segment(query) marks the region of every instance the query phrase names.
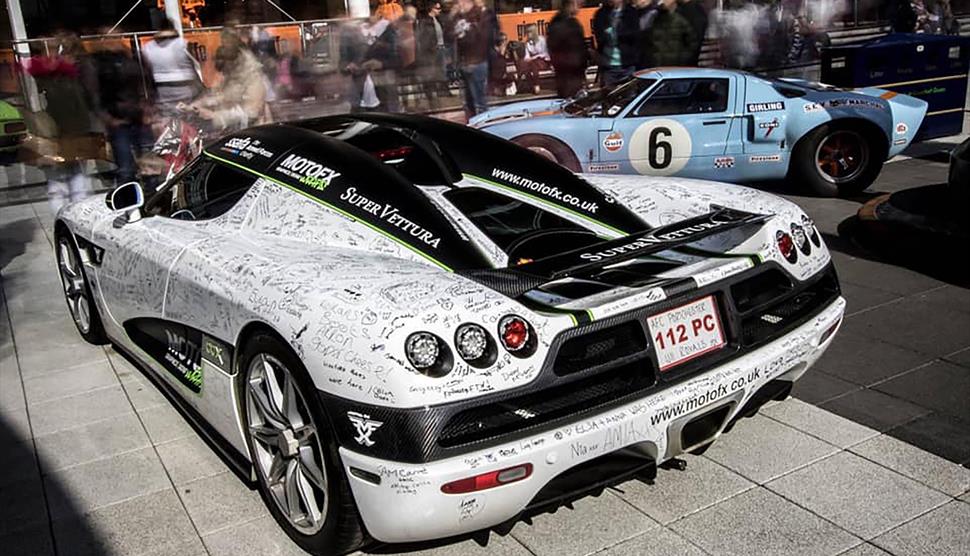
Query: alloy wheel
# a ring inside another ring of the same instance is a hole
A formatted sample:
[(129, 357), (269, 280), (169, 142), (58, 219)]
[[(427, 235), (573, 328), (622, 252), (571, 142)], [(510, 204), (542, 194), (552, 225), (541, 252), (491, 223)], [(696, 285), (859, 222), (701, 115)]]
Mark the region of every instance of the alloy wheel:
[(868, 144), (860, 134), (854, 131), (846, 130), (838, 130), (828, 135), (820, 142), (815, 154), (816, 165), (822, 178), (831, 183), (839, 184), (846, 183), (858, 177), (867, 167), (869, 160), (869, 149)]
[(78, 328), (82, 334), (87, 334), (91, 328), (91, 309), (87, 294), (86, 279), (77, 253), (70, 244), (68, 239), (62, 238), (58, 243), (58, 260), (59, 272), (70, 313)]
[(291, 373), (279, 360), (269, 354), (258, 354), (250, 362), (246, 392), (249, 437), (253, 445), (257, 468), (279, 510), (299, 532), (310, 536), (320, 530), (324, 524), (328, 505), (328, 479), (318, 432), (310, 416), (307, 404), (299, 390)]

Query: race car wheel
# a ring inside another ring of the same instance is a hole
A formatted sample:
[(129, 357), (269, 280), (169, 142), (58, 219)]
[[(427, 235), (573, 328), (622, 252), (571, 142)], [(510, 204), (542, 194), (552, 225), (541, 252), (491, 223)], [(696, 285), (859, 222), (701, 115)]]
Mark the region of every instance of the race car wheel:
[(302, 363), (282, 341), (267, 333), (258, 333), (247, 342), (239, 359), (242, 363), (244, 392), (243, 417), (261, 496), (275, 519), (293, 540), (304, 549), (314, 554), (341, 554), (355, 550), (363, 541), (362, 525), (346, 479), (341, 469), (330, 423), (314, 395), (315, 390)]
[(79, 253), (73, 240), (65, 231), (57, 235), (57, 245), (56, 254), (59, 274), (69, 311), (78, 331), (84, 340), (91, 344), (100, 345), (105, 344), (107, 340), (103, 327)]
[(814, 193), (825, 196), (851, 195), (863, 191), (875, 180), (881, 169), (881, 159), (874, 150), (871, 137), (863, 131), (844, 125), (823, 125), (812, 131), (796, 145), (792, 165), (793, 176), (801, 179)]
[(577, 173), (582, 171), (579, 161), (576, 156), (569, 147), (562, 142), (554, 138), (543, 135), (532, 134), (520, 136), (511, 141), (563, 166), (572, 171)]

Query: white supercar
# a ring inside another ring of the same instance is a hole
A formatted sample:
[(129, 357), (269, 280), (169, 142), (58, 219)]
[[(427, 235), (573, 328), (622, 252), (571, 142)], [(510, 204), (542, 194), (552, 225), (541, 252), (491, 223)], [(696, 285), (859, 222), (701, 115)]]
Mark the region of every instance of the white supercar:
[(256, 485), (280, 526), (306, 550), (327, 554), (352, 550), (371, 539), (386, 542), (420, 541), (504, 527), (528, 512), (541, 511), (627, 477), (653, 475), (657, 466), (686, 451), (701, 452), (727, 429), (771, 399), (780, 399), (829, 345), (845, 307), (827, 249), (809, 217), (788, 201), (744, 187), (684, 179), (575, 175), (529, 151), (462, 125), (415, 117), (361, 114), (254, 128), (223, 138), (150, 196), (136, 183), (62, 209), (56, 220), (56, 249), (69, 310), (87, 341), (112, 344), (138, 362), (237, 469)]

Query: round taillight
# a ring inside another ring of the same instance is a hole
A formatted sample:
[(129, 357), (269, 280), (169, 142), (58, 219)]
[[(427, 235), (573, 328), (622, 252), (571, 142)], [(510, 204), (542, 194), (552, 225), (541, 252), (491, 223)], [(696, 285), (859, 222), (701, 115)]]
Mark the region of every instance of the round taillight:
[(411, 365), (421, 372), (432, 368), (438, 363), (441, 353), (441, 343), (436, 336), (427, 332), (418, 332), (410, 335), (405, 342), (405, 349), (406, 355)]
[(488, 336), (486, 331), (480, 325), (468, 323), (460, 326), (457, 330), (455, 336), (455, 346), (458, 353), (465, 361), (479, 361), (485, 357), (488, 347)]
[(514, 353), (519, 352), (528, 346), (531, 336), (530, 327), (526, 321), (520, 317), (513, 315), (509, 315), (501, 319), (499, 323), (499, 336), (504, 347), (510, 352)]
[(795, 244), (799, 250), (806, 256), (811, 253), (811, 245), (805, 230), (803, 227), (794, 223), (791, 226), (791, 234)]
[(793, 263), (797, 261), (797, 253), (795, 245), (791, 235), (783, 231), (779, 230), (776, 234), (776, 243), (780, 252), (789, 263)]

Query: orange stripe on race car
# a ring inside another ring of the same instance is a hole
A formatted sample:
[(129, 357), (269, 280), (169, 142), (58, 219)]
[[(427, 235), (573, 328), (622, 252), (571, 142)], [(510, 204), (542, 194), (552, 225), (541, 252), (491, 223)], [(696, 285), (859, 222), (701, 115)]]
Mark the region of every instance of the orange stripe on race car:
[(554, 115), (559, 113), (561, 111), (559, 110), (543, 110), (545, 111), (540, 111), (531, 113), (531, 116), (535, 117), (548, 116)]
[(898, 93), (891, 91), (887, 91), (880, 95), (880, 98), (887, 100), (891, 99), (898, 95)]

